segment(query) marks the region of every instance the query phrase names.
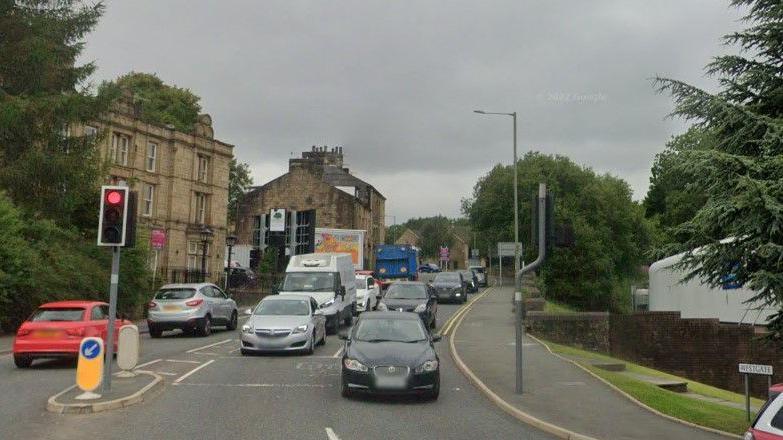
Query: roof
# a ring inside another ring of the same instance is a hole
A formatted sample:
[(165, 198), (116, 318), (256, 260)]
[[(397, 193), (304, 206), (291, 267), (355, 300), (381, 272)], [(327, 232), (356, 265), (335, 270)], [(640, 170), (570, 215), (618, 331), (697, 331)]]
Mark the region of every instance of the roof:
[(67, 308), (82, 307), (86, 308), (98, 304), (103, 305), (107, 304), (103, 301), (87, 300), (67, 300), (65, 301), (59, 301), (42, 304), (40, 307), (53, 308)]
[(359, 319), (383, 319), (394, 318), (408, 320), (417, 320), (421, 319), (417, 313), (409, 312), (398, 312), (394, 311), (390, 312), (376, 311), (371, 311), (369, 312), (365, 312), (360, 315)]
[(385, 197), (375, 188), (370, 184), (353, 175), (341, 168), (334, 166), (324, 166), (323, 171), (322, 180), (335, 187), (340, 186), (367, 187), (371, 189), (385, 200)]
[(264, 297), (262, 301), (271, 300), (275, 301), (278, 300), (302, 300), (309, 301), (311, 298), (311, 296), (302, 294), (279, 294), (275, 295), (271, 295)]
[(175, 283), (171, 284), (162, 285), (160, 289), (169, 289), (186, 288), (199, 289), (205, 286), (214, 286), (214, 283)]

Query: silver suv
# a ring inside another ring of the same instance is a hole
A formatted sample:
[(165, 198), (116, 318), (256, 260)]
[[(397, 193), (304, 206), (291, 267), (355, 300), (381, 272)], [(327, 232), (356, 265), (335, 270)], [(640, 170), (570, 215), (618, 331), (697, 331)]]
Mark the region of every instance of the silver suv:
[(148, 305), (148, 316), (147, 321), (151, 338), (159, 338), (164, 330), (180, 329), (186, 332), (195, 332), (202, 336), (207, 336), (211, 334), (213, 325), (225, 325), (227, 330), (235, 330), (237, 326), (238, 313), (235, 301), (229, 297), (216, 285), (209, 283), (190, 283), (186, 284), (170, 284), (162, 286)]

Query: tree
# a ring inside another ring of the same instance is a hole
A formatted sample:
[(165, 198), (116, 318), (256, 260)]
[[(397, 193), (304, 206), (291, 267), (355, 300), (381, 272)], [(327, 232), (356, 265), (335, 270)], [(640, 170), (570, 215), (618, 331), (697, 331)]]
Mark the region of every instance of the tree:
[(181, 88), (164, 84), (162, 80), (154, 74), (135, 72), (131, 72), (118, 78), (115, 83), (121, 89), (133, 92), (135, 102), (141, 104), (141, 119), (147, 122), (162, 125), (172, 124), (177, 130), (187, 133), (191, 132), (201, 110), (200, 97), (192, 93), (189, 89)]
[[(644, 254), (651, 240), (651, 226), (644, 217), (643, 207), (631, 200), (631, 190), (627, 183), (611, 175), (598, 175), (588, 168), (579, 166), (563, 156), (550, 156), (532, 152), (525, 155), (518, 163), (520, 204), (520, 242), (531, 243), (531, 211), (532, 195), (537, 192), (538, 182), (544, 182), (556, 196), (555, 222), (560, 223), (571, 223), (577, 244), (572, 248), (564, 249), (555, 248), (549, 253), (541, 271), (546, 296), (586, 310), (609, 310), (620, 311), (627, 307), (627, 292), (622, 289), (627, 282), (638, 277), (640, 265), (645, 262)], [(468, 217), (482, 249), (492, 246), (499, 241), (513, 241), (513, 204), (512, 200), (513, 170), (511, 166), (498, 165), (475, 184), (473, 198), (463, 201), (463, 211)], [(525, 252), (527, 259), (534, 259), (537, 251), (531, 246), (527, 246)]]
[[(721, 286), (729, 275), (756, 293), (751, 301), (780, 308), (783, 295), (783, 63), (783, 46), (779, 44), (783, 37), (783, 10), (777, 0), (733, 0), (732, 6), (747, 8), (748, 12), (744, 19), (749, 28), (723, 37), (725, 45), (739, 45), (740, 55), (719, 56), (707, 66), (707, 73), (719, 79), (720, 91), (713, 94), (674, 79), (658, 78), (656, 84), (660, 91), (670, 93), (676, 102), (673, 114), (693, 122), (695, 128), (715, 134), (715, 145), (712, 149), (683, 152), (676, 168), (704, 193), (706, 201), (693, 217), (675, 229), (676, 242), (659, 250), (663, 254), (686, 252), (680, 267), (688, 270), (688, 278), (697, 278), (714, 287)], [(771, 338), (783, 341), (783, 309), (770, 317)]]
[(236, 221), (236, 217), (238, 204), (242, 197), (249, 187), (254, 183), (250, 173), (249, 165), (245, 163), (240, 163), (233, 157), (230, 163), (229, 176), (228, 201), (228, 223), (231, 224)]
[(26, 0), (0, 2), (0, 110), (0, 143), (3, 147), (0, 157), (0, 186), (16, 204), (31, 213), (44, 216), (62, 224), (75, 224), (86, 228), (97, 209), (97, 183), (102, 173), (95, 146), (96, 138), (69, 136), (69, 127), (93, 120), (108, 107), (116, 92), (110, 87), (101, 87), (96, 95), (90, 94), (83, 84), (96, 67), (91, 63), (77, 66), (76, 61), (84, 46), (83, 37), (92, 30), (104, 9), (103, 3), (88, 5), (72, 0), (48, 1), (44, 0)]

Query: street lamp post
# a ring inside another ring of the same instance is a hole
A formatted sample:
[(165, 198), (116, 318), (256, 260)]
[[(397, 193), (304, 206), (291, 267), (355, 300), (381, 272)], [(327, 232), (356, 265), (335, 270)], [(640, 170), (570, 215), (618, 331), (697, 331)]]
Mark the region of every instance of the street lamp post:
[(207, 226), (203, 226), (200, 235), (201, 240), (202, 244), (202, 250), (201, 273), (201, 281), (205, 283), (206, 277), (206, 264), (207, 248), (209, 241), (213, 235), (213, 232)]
[(231, 264), (232, 250), (234, 245), (236, 244), (237, 238), (235, 235), (231, 234), (226, 237), (226, 244), (228, 248), (227, 257), (227, 265), (225, 271), (225, 282), (224, 289), (227, 294), (229, 290), (229, 278), (231, 274)]
[(511, 116), (513, 120), (513, 191), (514, 234), (515, 249), (514, 270), (514, 274), (518, 273), (520, 269), (519, 265), (520, 261), (519, 236), (519, 222), (518, 218), (519, 214), (518, 195), (518, 174), (517, 137), (517, 112), (508, 113), (488, 112), (480, 110), (474, 110), (475, 113), (486, 115), (496, 115)]

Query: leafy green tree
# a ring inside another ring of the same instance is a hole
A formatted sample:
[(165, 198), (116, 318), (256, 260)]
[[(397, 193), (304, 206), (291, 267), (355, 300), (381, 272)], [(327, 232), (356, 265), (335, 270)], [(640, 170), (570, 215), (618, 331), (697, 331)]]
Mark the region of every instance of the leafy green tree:
[[(541, 272), (546, 296), (584, 310), (607, 310), (620, 311), (626, 308), (627, 292), (621, 291), (624, 281), (639, 277), (639, 266), (644, 263), (644, 252), (650, 244), (651, 226), (644, 216), (643, 208), (631, 199), (631, 191), (627, 183), (611, 175), (598, 175), (588, 168), (579, 166), (563, 156), (550, 156), (532, 152), (525, 155), (518, 163), (520, 204), (520, 242), (531, 243), (531, 202), (539, 182), (544, 182), (555, 195), (556, 207), (554, 220), (558, 223), (571, 223), (577, 243), (573, 248), (556, 248), (549, 252)], [(470, 220), (481, 248), (494, 245), (498, 241), (513, 241), (513, 167), (498, 165), (478, 181), (474, 188), (473, 198), (463, 201), (463, 210)], [(537, 250), (528, 245), (525, 251), (527, 259), (533, 259)]]
[(102, 87), (95, 96), (90, 94), (83, 84), (96, 67), (91, 63), (77, 66), (76, 61), (83, 48), (85, 35), (91, 31), (104, 10), (103, 3), (87, 4), (73, 0), (48, 1), (39, 0), (0, 1), (0, 143), (3, 147), (0, 156), (0, 186), (16, 204), (33, 214), (47, 217), (61, 224), (75, 224), (86, 228), (97, 209), (97, 182), (102, 173), (95, 146), (96, 138), (68, 136), (70, 127), (94, 119), (109, 106), (116, 93), (111, 87)]
[(118, 78), (115, 83), (120, 89), (132, 91), (136, 102), (141, 104), (141, 119), (147, 122), (162, 125), (171, 124), (178, 130), (187, 133), (191, 132), (201, 110), (200, 97), (192, 93), (189, 89), (168, 85), (154, 74), (135, 72), (131, 72)]
[[(715, 287), (721, 286), (729, 274), (757, 293), (753, 298), (763, 304), (780, 308), (783, 295), (783, 65), (780, 61), (783, 57), (783, 9), (777, 0), (733, 0), (731, 5), (746, 8), (748, 12), (744, 19), (749, 28), (725, 36), (725, 45), (739, 45), (740, 55), (719, 56), (707, 66), (707, 72), (719, 79), (721, 90), (712, 94), (680, 81), (664, 78), (657, 79), (658, 90), (671, 93), (676, 105), (673, 114), (694, 122), (694, 127), (715, 134), (715, 148), (682, 152), (677, 169), (702, 191), (707, 201), (693, 217), (675, 229), (676, 243), (662, 248), (660, 253), (669, 254), (685, 252), (681, 267), (686, 268), (691, 278), (695, 277)], [(783, 340), (783, 309), (771, 316), (771, 338)]]
[(694, 127), (683, 134), (675, 137), (668, 143), (664, 151), (657, 154), (651, 171), (650, 186), (643, 203), (646, 217), (656, 219), (661, 227), (668, 228), (677, 226), (688, 220), (692, 219), (700, 207), (704, 205), (706, 198), (703, 191), (696, 186), (699, 182), (690, 182), (687, 175), (677, 170), (683, 152), (711, 149), (715, 144), (714, 137), (709, 133)]
[(253, 180), (250, 171), (249, 165), (245, 163), (240, 163), (233, 157), (230, 163), (229, 174), (228, 203), (228, 223), (231, 224), (236, 221), (236, 213), (239, 201), (247, 190), (253, 184)]
[(404, 232), (407, 228), (404, 224), (397, 224), (388, 226), (386, 231), (385, 238), (385, 244), (394, 244), (395, 241), (401, 237)]

